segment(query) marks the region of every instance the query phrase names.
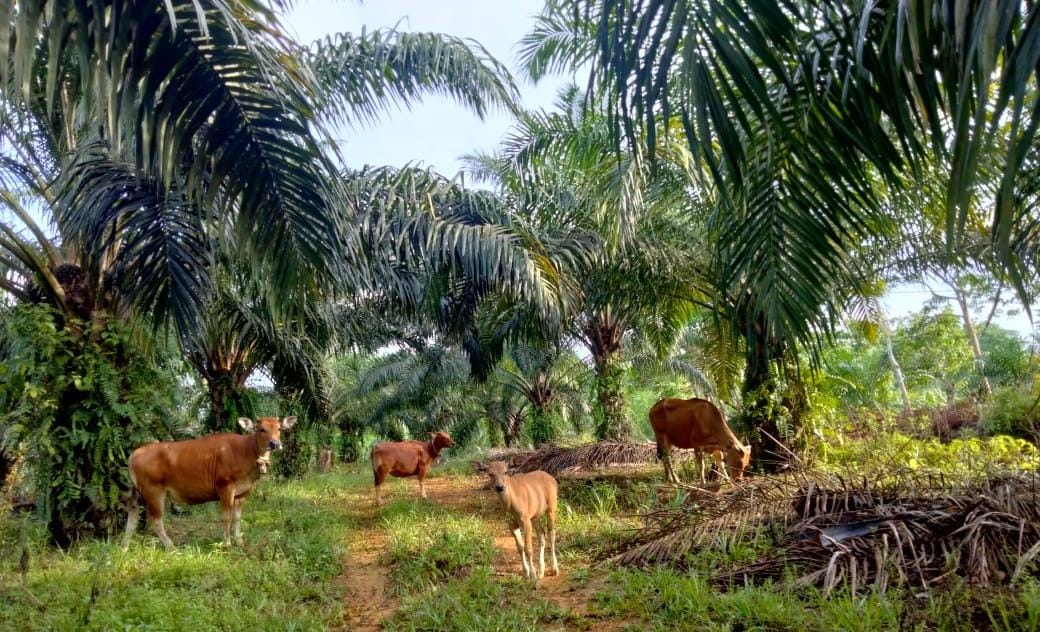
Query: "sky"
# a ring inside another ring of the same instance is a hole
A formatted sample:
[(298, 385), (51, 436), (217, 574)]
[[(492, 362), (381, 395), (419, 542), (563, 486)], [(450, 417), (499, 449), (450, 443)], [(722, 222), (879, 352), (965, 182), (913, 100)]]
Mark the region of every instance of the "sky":
[[(543, 4), (543, 0), (367, 0), (302, 0), (290, 14), (286, 22), (298, 41), (307, 43), (336, 32), (360, 32), (361, 28), (395, 27), (403, 31), (433, 31), (478, 40), (496, 58), (511, 68), (517, 80), (525, 108), (550, 108), (559, 89), (570, 82), (585, 83), (587, 76), (546, 78), (534, 86), (520, 71), (517, 63), (518, 43), (531, 27)], [(341, 147), (349, 166), (421, 164), (450, 177), (461, 169), (460, 156), (479, 150), (489, 151), (495, 148), (511, 127), (511, 117), (505, 112), (494, 112), (483, 120), (447, 98), (430, 96), (413, 105), (410, 111), (391, 111), (375, 123), (341, 130)], [(919, 310), (932, 293), (923, 285), (894, 285), (882, 301), (888, 317), (900, 317)], [(1028, 339), (1034, 330), (1023, 311), (1013, 317), (1004, 315), (994, 320), (999, 324), (1018, 331)]]
[[(359, 33), (363, 26), (369, 30), (383, 27), (416, 32), (436, 32), (479, 41), (497, 59), (508, 66), (516, 78), (524, 106), (529, 109), (551, 108), (559, 89), (571, 81), (569, 77), (549, 77), (535, 85), (523, 78), (516, 61), (519, 41), (526, 34), (543, 5), (543, 0), (369, 0), (363, 3), (351, 0), (305, 0), (298, 3), (285, 22), (300, 42), (309, 43), (332, 33), (345, 32)], [(365, 164), (402, 166), (407, 163), (420, 163), (447, 176), (454, 176), (461, 168), (460, 156), (479, 150), (489, 151), (495, 148), (511, 126), (511, 118), (506, 112), (493, 112), (483, 121), (467, 109), (444, 97), (431, 96), (412, 106), (411, 111), (392, 111), (376, 123), (342, 130), (341, 148), (350, 167), (359, 167)]]

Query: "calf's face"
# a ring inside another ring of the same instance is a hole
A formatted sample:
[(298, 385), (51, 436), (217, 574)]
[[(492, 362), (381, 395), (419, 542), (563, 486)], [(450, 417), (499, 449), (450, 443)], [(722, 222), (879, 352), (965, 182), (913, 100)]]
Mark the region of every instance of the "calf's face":
[(487, 473), (491, 479), (494, 488), (496, 492), (502, 494), (505, 490), (505, 483), (508, 476), (508, 467), (506, 462), (502, 461), (495, 461), (487, 465)]

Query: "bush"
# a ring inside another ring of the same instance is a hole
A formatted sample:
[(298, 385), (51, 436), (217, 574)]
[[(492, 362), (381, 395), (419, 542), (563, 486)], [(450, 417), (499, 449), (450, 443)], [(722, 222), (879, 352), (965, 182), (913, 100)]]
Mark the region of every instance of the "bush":
[(1036, 386), (1032, 389), (1017, 387), (1003, 387), (995, 390), (983, 410), (980, 423), (984, 431), (990, 435), (1005, 435), (1027, 439), (1035, 443), (1040, 436), (1040, 405), (1038, 405), (1038, 390)]
[(85, 535), (108, 534), (117, 521), (126, 518), (121, 506), (121, 496), (129, 486), (126, 464), (131, 450), (146, 441), (171, 434), (164, 424), (173, 400), (174, 381), (171, 374), (138, 352), (142, 335), (115, 319), (91, 323), (68, 321), (59, 329), (53, 310), (44, 306), (19, 306), (13, 310), (3, 329), (5, 362), (0, 367), (0, 410), (4, 416), (6, 449), (22, 451), (38, 513), (46, 524), (52, 539), (61, 546)]

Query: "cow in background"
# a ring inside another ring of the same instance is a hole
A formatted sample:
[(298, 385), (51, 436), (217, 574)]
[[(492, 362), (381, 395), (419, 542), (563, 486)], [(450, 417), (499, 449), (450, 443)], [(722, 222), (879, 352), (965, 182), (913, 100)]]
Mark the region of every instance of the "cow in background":
[[(671, 448), (694, 449), (699, 462), (701, 483), (705, 483), (704, 452), (712, 453), (720, 472), (725, 476), (741, 480), (750, 460), (750, 447), (738, 440), (726, 422), (721, 410), (709, 401), (700, 398), (684, 399), (666, 399), (659, 400), (650, 410), (649, 415), (657, 443), (658, 453), (664, 464), (666, 480), (675, 483), (679, 482), (671, 463)], [(725, 469), (720, 465), (725, 461)]]
[(128, 504), (128, 518), (122, 546), (126, 550), (138, 524), (138, 504), (134, 488), (145, 500), (148, 523), (167, 549), (172, 551), (173, 545), (163, 526), (165, 498), (168, 492), (172, 501), (190, 505), (220, 500), (224, 525), (224, 545), (230, 547), (232, 527), (237, 545), (243, 545), (240, 529), (244, 499), (250, 494), (261, 475), (267, 471), (271, 451), (281, 449), (280, 433), (291, 429), (296, 421), (295, 415), (286, 418), (266, 417), (255, 422), (248, 418), (239, 418), (238, 425), (249, 434), (221, 433), (190, 440), (151, 443), (137, 448), (130, 456), (128, 467), (133, 487)]
[(419, 481), (420, 497), (427, 498), (424, 481), (429, 470), (439, 459), (441, 451), (454, 445), (448, 433), (441, 431), (430, 433), (430, 440), (425, 442), (414, 440), (398, 442), (388, 442), (378, 443), (373, 446), (370, 454), (374, 480), (376, 506), (382, 506), (381, 488), (388, 474), (397, 477), (417, 476)]
[(333, 450), (327, 446), (321, 450), (318, 455), (318, 471), (325, 474), (331, 470), (333, 462)]

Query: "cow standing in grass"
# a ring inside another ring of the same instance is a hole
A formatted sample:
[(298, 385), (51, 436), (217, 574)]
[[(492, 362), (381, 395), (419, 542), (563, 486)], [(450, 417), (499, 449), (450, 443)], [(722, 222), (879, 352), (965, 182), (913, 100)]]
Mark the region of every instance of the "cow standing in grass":
[[(274, 417), (261, 418), (256, 423), (245, 417), (238, 419), (239, 426), (249, 434), (221, 433), (190, 440), (151, 443), (137, 448), (130, 457), (128, 467), (134, 489), (142, 496), (146, 504), (148, 523), (167, 549), (172, 551), (173, 545), (163, 526), (165, 498), (168, 492), (174, 502), (191, 505), (220, 500), (224, 525), (224, 545), (230, 547), (232, 527), (237, 545), (243, 544), (240, 528), (244, 499), (250, 494), (261, 474), (267, 471), (271, 451), (281, 449), (280, 433), (294, 427), (296, 416), (281, 419)], [(125, 550), (137, 528), (139, 518), (137, 497), (132, 488), (128, 505), (128, 518), (122, 546)]]
[(382, 506), (381, 488), (387, 476), (404, 477), (417, 476), (419, 481), (420, 497), (427, 498), (424, 481), (429, 469), (439, 460), (440, 452), (454, 444), (447, 432), (439, 431), (430, 434), (430, 440), (425, 442), (414, 440), (407, 441), (378, 443), (373, 446), (370, 454), (374, 480), (376, 506)]
[[(546, 533), (550, 543), (552, 575), (559, 575), (559, 568), (556, 552), (556, 539), (555, 520), (558, 496), (558, 483), (552, 476), (541, 470), (523, 474), (509, 475), (507, 464), (503, 461), (496, 461), (486, 465), (479, 462), (473, 462), (474, 469), (489, 475), (494, 489), (511, 517), (511, 529), (521, 557), (524, 576), (535, 583), (545, 575), (545, 549)], [(539, 545), (538, 568), (535, 568), (532, 528), (537, 532)], [(541, 516), (545, 516), (545, 526), (542, 525)]]
[[(666, 480), (679, 483), (671, 462), (671, 448), (694, 449), (699, 463), (701, 483), (705, 482), (704, 452), (712, 453), (720, 472), (725, 476), (741, 480), (750, 462), (750, 447), (738, 440), (726, 422), (721, 410), (708, 400), (693, 398), (688, 400), (680, 399), (662, 399), (651, 408), (649, 414), (650, 422), (655, 434), (659, 459), (663, 461)], [(723, 460), (726, 468), (720, 467)]]

